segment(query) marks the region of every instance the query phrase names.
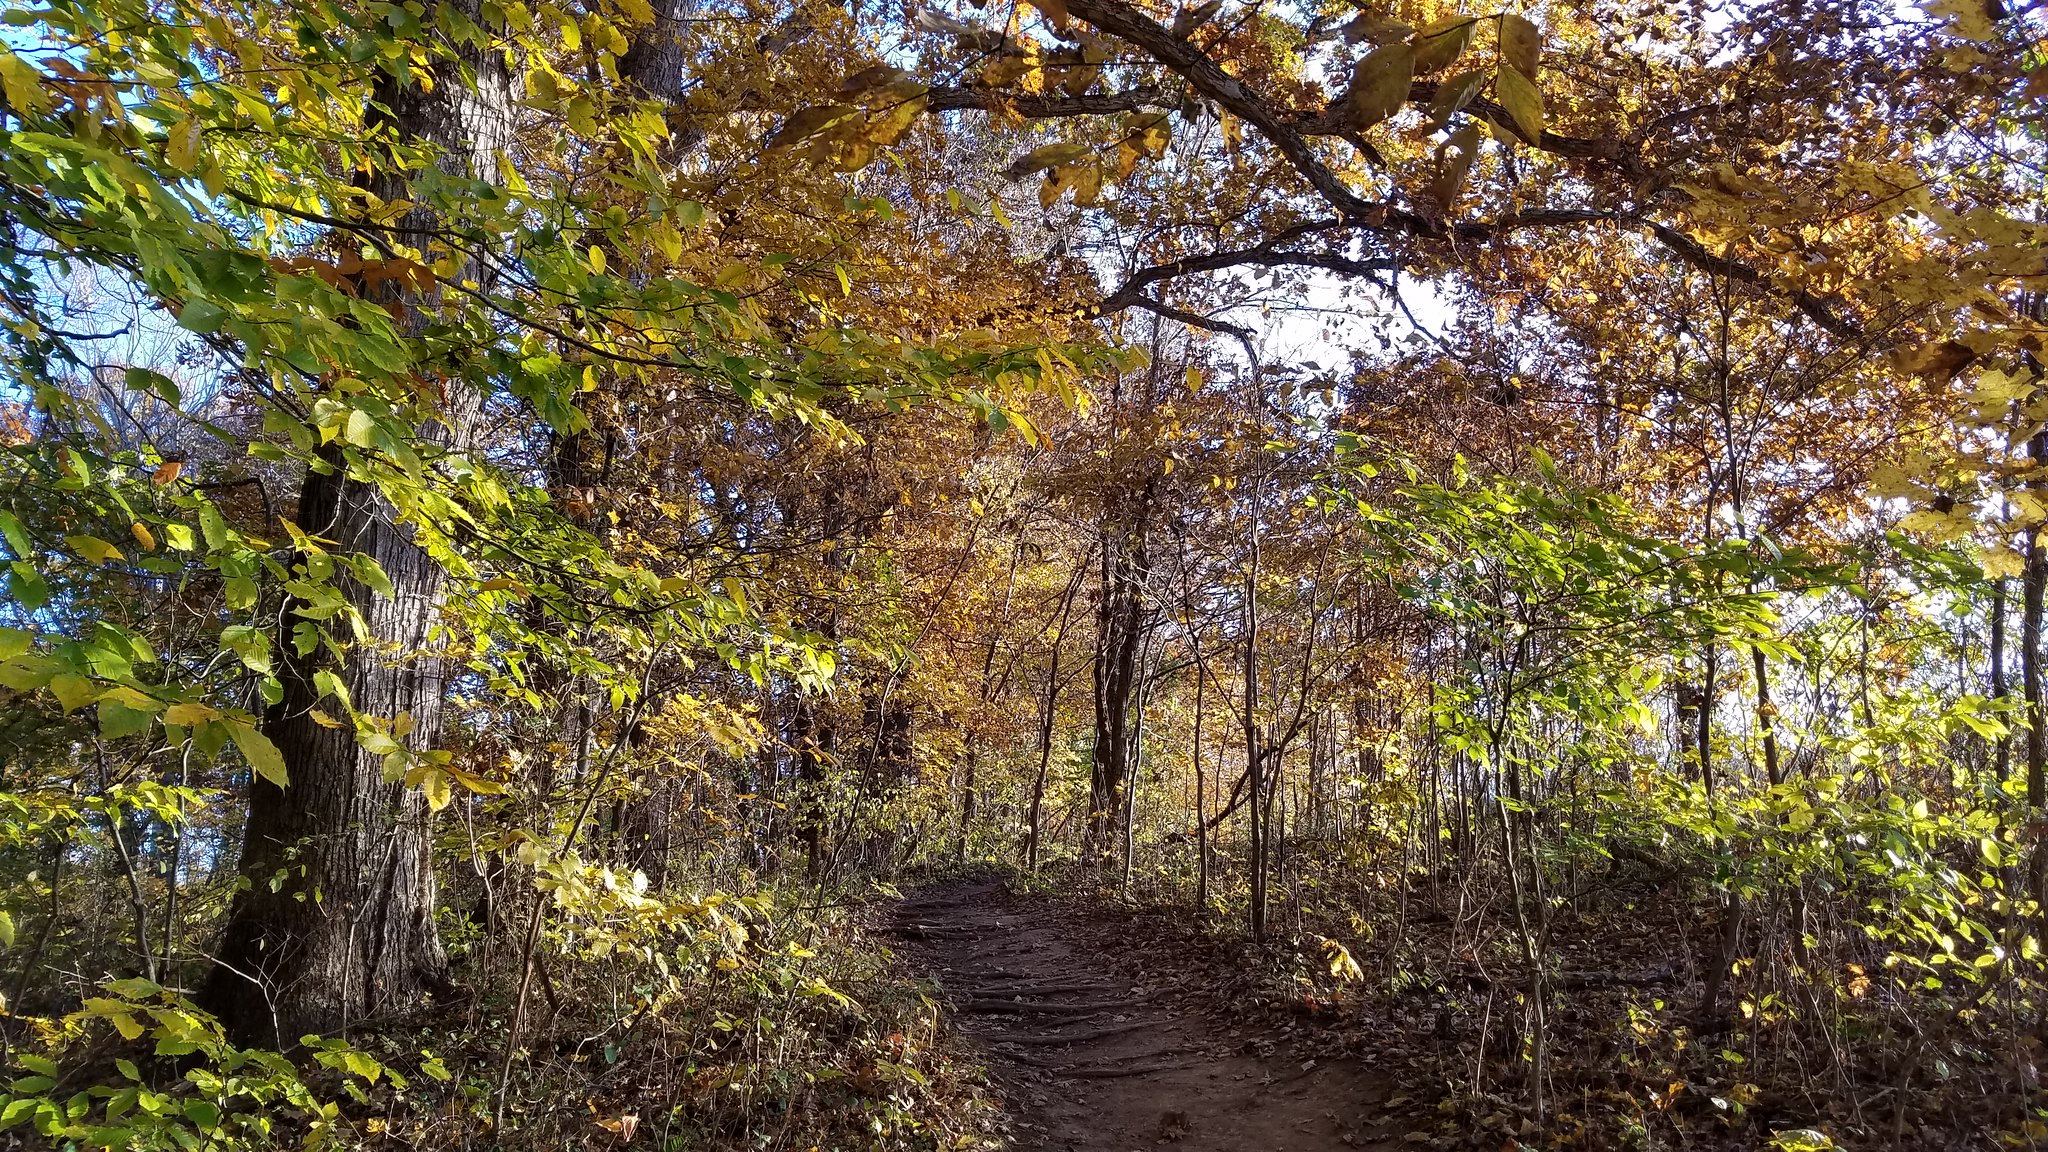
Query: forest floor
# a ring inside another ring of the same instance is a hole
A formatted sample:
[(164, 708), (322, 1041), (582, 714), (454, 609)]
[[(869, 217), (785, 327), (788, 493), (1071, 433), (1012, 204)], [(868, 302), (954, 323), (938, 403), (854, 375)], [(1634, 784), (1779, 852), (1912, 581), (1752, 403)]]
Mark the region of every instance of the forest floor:
[(1391, 1086), (1355, 1062), (1306, 1055), (1250, 1021), (1234, 1021), (1205, 1012), (1214, 1001), (1194, 993), (1203, 974), (1181, 956), (1143, 947), (1110, 920), (1088, 916), (1065, 902), (1014, 894), (997, 878), (949, 881), (917, 892), (894, 908), (891, 931), (906, 942), (905, 957), (916, 974), (935, 982), (953, 1007), (956, 1030), (982, 1057), (1006, 1104), (1007, 1134), (1017, 1152), (1127, 1152), (1160, 1145), (1190, 1150), (1290, 1152), (1396, 1147), (1401, 1137), (1381, 1111)]

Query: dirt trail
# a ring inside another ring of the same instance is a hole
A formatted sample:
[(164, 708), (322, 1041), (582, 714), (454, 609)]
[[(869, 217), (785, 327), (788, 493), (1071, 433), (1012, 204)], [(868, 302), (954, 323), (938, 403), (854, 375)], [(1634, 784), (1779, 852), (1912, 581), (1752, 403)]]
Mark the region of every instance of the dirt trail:
[(1313, 1061), (1261, 1042), (1261, 1028), (1212, 1024), (1177, 995), (1177, 983), (1192, 977), (1169, 959), (1140, 954), (1110, 928), (1075, 917), (1050, 902), (1014, 896), (998, 880), (951, 883), (923, 891), (897, 905), (893, 929), (919, 973), (934, 980), (955, 1007), (957, 1029), (979, 1047), (1008, 1102), (1013, 1147), (1021, 1152), (1128, 1152), (1158, 1145), (1219, 1152), (1289, 1152), (1396, 1147), (1375, 1121), (1385, 1088), (1355, 1064)]

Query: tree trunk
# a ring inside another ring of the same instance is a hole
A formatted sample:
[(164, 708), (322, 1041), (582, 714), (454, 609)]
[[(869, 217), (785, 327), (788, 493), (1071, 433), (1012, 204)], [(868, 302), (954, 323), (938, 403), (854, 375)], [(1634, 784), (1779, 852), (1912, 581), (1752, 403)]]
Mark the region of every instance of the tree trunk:
[[(253, 780), (239, 869), (244, 884), (234, 901), (202, 999), (242, 1041), (284, 1046), (307, 1034), (338, 1032), (369, 1017), (401, 1012), (449, 986), (448, 965), (434, 921), (437, 895), (426, 804), (420, 792), (384, 778), (383, 757), (364, 751), (350, 728), (328, 728), (313, 720), (315, 672), (330, 666), (320, 649), (305, 657), (284, 643), (283, 699), (265, 715), (264, 730), (284, 755), (290, 787)], [(348, 477), (337, 452), (323, 455), (327, 470), (307, 475), (295, 521), (307, 533), (374, 559), (389, 577), (394, 594), (385, 598), (343, 575), (336, 582), (362, 617), (367, 636), (333, 666), (360, 714), (386, 719), (411, 718), (406, 742), (417, 752), (432, 749), (440, 736), (446, 671), (442, 660), (426, 655), (445, 595), (443, 569), (418, 547), (375, 487)], [(499, 154), (512, 146), (513, 82), (500, 54), (462, 44), (435, 65), (433, 85), (385, 82), (377, 96), (402, 143), (437, 146), (445, 169), (464, 178), (494, 179)], [(422, 431), (457, 453), (467, 448), (479, 421), (482, 399), (457, 376), (447, 375), (441, 426)], [(417, 207), (398, 224), (396, 240), (423, 249), (437, 222), (429, 210)], [(371, 178), (371, 190), (386, 202), (405, 198), (407, 181), (389, 171)], [(414, 320), (427, 315), (432, 301), (394, 300)], [(473, 21), (481, 18), (472, 0), (456, 1)], [(471, 280), (486, 277), (482, 269), (465, 269)]]
[(1258, 719), (1259, 702), (1258, 673), (1259, 618), (1257, 600), (1261, 555), (1260, 518), (1262, 514), (1263, 476), (1253, 483), (1248, 529), (1248, 560), (1243, 589), (1243, 721), (1250, 797), (1248, 821), (1250, 886), (1249, 926), (1253, 942), (1264, 942), (1267, 916), (1267, 858), (1264, 813), (1265, 778), (1264, 773), (1266, 750)]
[(1095, 700), (1095, 744), (1089, 803), (1087, 839), (1091, 851), (1106, 853), (1128, 777), (1132, 747), (1130, 714), (1137, 678), (1140, 649), (1144, 639), (1144, 584), (1148, 562), (1146, 521), (1150, 492), (1149, 484), (1120, 522), (1103, 533), (1094, 676)]
[(1039, 759), (1029, 807), (1026, 852), (1027, 871), (1035, 874), (1039, 865), (1044, 798), (1047, 786), (1058, 696), (1062, 683), (1060, 679), (1060, 657), (1075, 597), (1082, 584), (1088, 566), (1085, 559), (1077, 568), (1062, 598), (1058, 624), (1052, 639), (1039, 737)]
[[(2002, 577), (1994, 581), (1990, 614), (1989, 661), (1989, 689), (1993, 704), (2005, 704), (2008, 688), (2006, 677), (2006, 623), (2009, 579)], [(1994, 769), (1996, 778), (2001, 785), (2009, 778), (2011, 767), (2011, 739), (2009, 732), (1998, 737), (1994, 745)]]
[[(336, 1032), (369, 1016), (404, 1007), (447, 984), (447, 965), (433, 920), (436, 895), (427, 809), (422, 793), (384, 779), (383, 758), (362, 749), (352, 728), (324, 728), (309, 715), (321, 695), (313, 686), (314, 660), (292, 658), (283, 667), (284, 697), (265, 717), (265, 730), (279, 748), (290, 773), (289, 788), (254, 779), (239, 871), (246, 885), (235, 899), (205, 1000), (240, 1039), (285, 1047), (307, 1034)], [(386, 599), (351, 581), (343, 582), (371, 637), (337, 669), (358, 711), (374, 717), (412, 716), (414, 748), (428, 749), (439, 735), (444, 674), (438, 660), (404, 656), (426, 649), (442, 598), (443, 570), (388, 522), (389, 510), (373, 490), (336, 471), (310, 477), (300, 501), (299, 527), (376, 558), (391, 580), (395, 595)]]
[(1202, 733), (1205, 699), (1206, 670), (1198, 660), (1196, 668), (1197, 686), (1195, 703), (1192, 753), (1195, 782), (1195, 833), (1197, 857), (1196, 898), (1195, 909), (1198, 917), (1205, 914), (1209, 896), (1209, 859), (1206, 818), (1205, 780), (1202, 759)]
[[(2037, 820), (2048, 798), (2048, 715), (2044, 715), (2041, 655), (2044, 589), (2048, 589), (2048, 551), (2044, 551), (2039, 537), (2045, 526), (2037, 524), (2026, 525), (2025, 565), (2023, 575), (2021, 654), (2022, 688), (2025, 699), (2027, 734), (2026, 744), (2027, 802), (2031, 818)], [(2048, 844), (2036, 844), (2030, 864), (2031, 893), (2042, 907), (2043, 918), (2048, 918)], [(2031, 455), (2037, 468), (2048, 454), (2048, 433), (2036, 434), (2031, 443)]]

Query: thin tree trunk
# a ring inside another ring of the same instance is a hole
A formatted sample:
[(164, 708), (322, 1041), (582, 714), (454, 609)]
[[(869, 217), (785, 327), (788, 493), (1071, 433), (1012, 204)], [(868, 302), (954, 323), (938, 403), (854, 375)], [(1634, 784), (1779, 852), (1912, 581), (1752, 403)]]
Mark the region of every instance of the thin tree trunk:
[(1026, 858), (1028, 871), (1035, 874), (1039, 865), (1044, 797), (1047, 785), (1058, 694), (1062, 683), (1059, 675), (1060, 657), (1074, 600), (1088, 565), (1085, 560), (1076, 570), (1062, 598), (1060, 615), (1051, 648), (1039, 737), (1039, 758), (1028, 815)]
[(1267, 848), (1265, 840), (1265, 748), (1258, 720), (1259, 702), (1258, 676), (1259, 616), (1257, 600), (1262, 544), (1260, 528), (1264, 477), (1254, 480), (1248, 524), (1248, 556), (1243, 588), (1243, 722), (1250, 794), (1249, 809), (1250, 898), (1249, 925), (1253, 942), (1264, 941), (1267, 922)]
[(1198, 660), (1196, 669), (1197, 691), (1194, 712), (1193, 751), (1193, 768), (1195, 779), (1195, 830), (1197, 857), (1196, 913), (1199, 917), (1207, 909), (1209, 893), (1209, 870), (1204, 768), (1202, 762), (1203, 721), (1205, 700), (1206, 673)]
[[(2044, 713), (2041, 656), (2044, 588), (2048, 588), (2048, 552), (2041, 544), (2042, 524), (2027, 525), (2023, 590), (2021, 671), (2028, 729), (2026, 742), (2027, 802), (2034, 819), (2038, 819), (2048, 798), (2048, 713)], [(2031, 888), (2044, 920), (2048, 922), (2048, 844), (2039, 844), (2033, 852), (2030, 871)], [(2039, 433), (2030, 442), (2030, 456), (2038, 469), (2048, 455), (2048, 433)], [(2030, 486), (2040, 487), (2041, 481), (2030, 481)]]
[[(1994, 704), (2001, 705), (2005, 703), (2008, 687), (2006, 680), (2006, 623), (2009, 579), (2002, 577), (1994, 581), (1990, 614), (1989, 663), (1990, 694)], [(1994, 770), (1996, 779), (2002, 784), (2009, 778), (2011, 767), (2011, 739), (2009, 731), (1996, 739), (1994, 746)]]

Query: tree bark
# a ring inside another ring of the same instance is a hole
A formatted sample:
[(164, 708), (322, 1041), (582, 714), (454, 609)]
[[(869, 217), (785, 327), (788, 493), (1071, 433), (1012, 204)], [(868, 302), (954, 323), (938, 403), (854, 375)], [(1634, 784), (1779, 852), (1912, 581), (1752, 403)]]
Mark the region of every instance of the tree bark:
[[(424, 996), (449, 989), (449, 968), (434, 920), (437, 896), (427, 806), (420, 792), (384, 778), (383, 757), (364, 751), (350, 727), (328, 728), (314, 721), (315, 673), (327, 667), (340, 676), (358, 713), (389, 720), (409, 716), (408, 745), (418, 752), (433, 748), (440, 735), (446, 668), (429, 650), (445, 596), (445, 571), (417, 545), (375, 486), (349, 476), (338, 452), (328, 451), (300, 494), (295, 523), (306, 533), (376, 560), (391, 581), (389, 598), (343, 575), (336, 582), (365, 622), (365, 638), (332, 664), (319, 649), (305, 656), (283, 643), (283, 697), (265, 716), (263, 730), (280, 749), (290, 776), (289, 788), (254, 779), (239, 866), (242, 886), (234, 901), (202, 999), (241, 1041), (286, 1046), (307, 1034), (339, 1032), (367, 1018), (407, 1011)], [(445, 169), (464, 178), (494, 179), (499, 155), (511, 147), (514, 82), (500, 54), (458, 43), (433, 68), (434, 84), (383, 82), (377, 97), (400, 143), (436, 146)], [(483, 398), (457, 376), (444, 373), (445, 409), (423, 436), (458, 452), (466, 450), (479, 422)], [(423, 249), (437, 222), (431, 210), (416, 207), (398, 224), (396, 240)], [(407, 180), (395, 170), (371, 177), (371, 191), (386, 201), (406, 198)], [(413, 323), (428, 313), (431, 301), (391, 299)], [(481, 20), (474, 0), (444, 0), (459, 5), (472, 20)]]

